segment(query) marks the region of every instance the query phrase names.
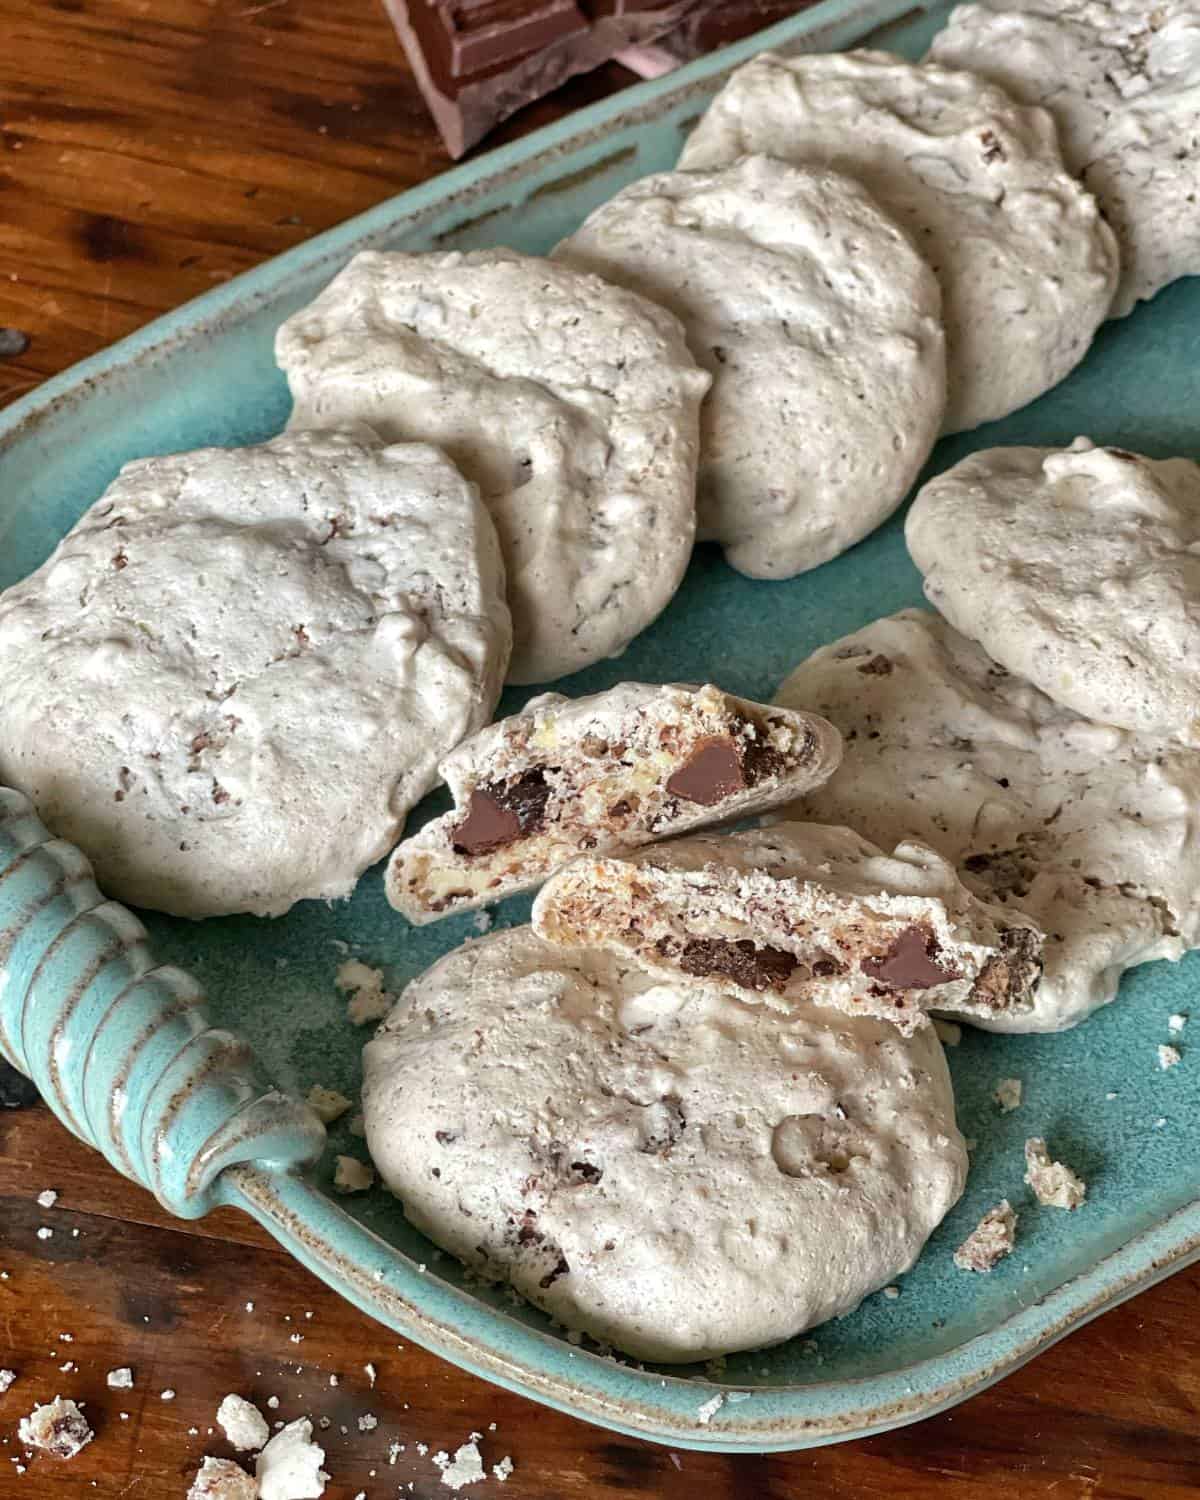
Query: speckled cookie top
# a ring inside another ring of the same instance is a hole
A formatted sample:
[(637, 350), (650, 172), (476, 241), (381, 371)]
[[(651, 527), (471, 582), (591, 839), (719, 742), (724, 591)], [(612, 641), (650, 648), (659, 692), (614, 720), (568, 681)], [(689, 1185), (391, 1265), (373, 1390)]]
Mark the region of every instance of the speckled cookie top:
[(944, 64), (980, 72), (1029, 104), (1044, 105), (1055, 117), (1067, 163), (1097, 197), (1121, 246), (1121, 281), (1112, 312), (1120, 316), (1179, 276), (1200, 273), (1200, 216), (1197, 212), (1197, 184), (1200, 178), (1200, 5), (1191, 0), (985, 0), (957, 8), (930, 48), (930, 57)]
[(556, 258), (611, 279), (663, 304), (681, 319), (694, 355), (714, 379), (702, 411), (698, 503), (700, 536), (723, 542), (732, 565), (753, 576), (783, 578), (825, 562), (874, 528), (907, 492), (940, 429), (945, 403), (945, 357), (938, 281), (900, 227), (848, 176), (754, 156), (713, 172), (666, 172), (638, 180), (606, 203), (553, 252)]
[(906, 539), (931, 603), (962, 632), (979, 643), (996, 661), (1079, 714), (1136, 731), (1200, 744), (1200, 465), (1183, 458), (1155, 460), (1077, 439), (1070, 449), (998, 448), (975, 453), (925, 485), (906, 518)]
[(838, 723), (846, 740), (842, 765), (830, 781), (797, 804), (792, 815), (850, 825), (883, 845), (917, 837), (957, 864), (966, 884), (983, 898), (1013, 903), (1046, 933), (1045, 971), (1030, 1015), (986, 1022), (992, 1029), (1051, 1031), (1073, 1024), (1114, 997), (1122, 970), (1155, 957), (1177, 958), (1200, 937), (1200, 845), (1194, 813), (1200, 794), (1200, 754), (1084, 719), (1000, 667), (937, 615), (910, 609), (876, 622), (816, 652), (790, 675), (778, 695), (781, 702), (802, 702)]
[(342, 896), (399, 835), (405, 812), (432, 786), (439, 757), (487, 718), (497, 698), (510, 640), (495, 531), (474, 490), (438, 451), (422, 445), (375, 447), (369, 435), (294, 434), (253, 449), (212, 449), (130, 463), (39, 570), (0, 597), (0, 778), (30, 794), (47, 825), (88, 852), (109, 895), (191, 917), (238, 910), (277, 914), (300, 898)]
[(961, 1190), (966, 1164), (941, 1047), (930, 1030), (907, 1040), (885, 1023), (805, 1007), (787, 1019), (731, 998), (666, 984), (597, 954), (556, 952), (523, 928), (459, 948), (412, 985), (366, 1053), (365, 1111), (369, 1145), (381, 1172), (420, 1229), (485, 1273), (506, 1279), (559, 1320), (646, 1359), (688, 1360), (777, 1340), (849, 1308), (907, 1266)]
[(947, 341), (948, 401), (944, 431), (962, 430), (1013, 411), (1056, 383), (1082, 358), (1111, 301), (1118, 271), (1115, 244), (1092, 199), (1064, 169), (1052, 120), (1045, 111), (1019, 105), (1002, 90), (971, 74), (929, 64), (913, 65), (883, 52), (862, 51), (785, 58), (765, 53), (736, 70), (686, 143), (680, 165), (687, 169), (712, 168), (757, 150), (797, 162), (834, 168), (858, 179), (906, 229), (941, 281)]
[(365, 419), (387, 439), (436, 442), (477, 483), (495, 522), (505, 558), (515, 640), (509, 680), (545, 683), (622, 650), (667, 604), (682, 577), (693, 541), (698, 408), (710, 382), (689, 355), (682, 330), (672, 314), (621, 288), (548, 261), (502, 249), (418, 255), (366, 252), (357, 255), (312, 304), (282, 324), (275, 350), (293, 391), (295, 427), (337, 426)]

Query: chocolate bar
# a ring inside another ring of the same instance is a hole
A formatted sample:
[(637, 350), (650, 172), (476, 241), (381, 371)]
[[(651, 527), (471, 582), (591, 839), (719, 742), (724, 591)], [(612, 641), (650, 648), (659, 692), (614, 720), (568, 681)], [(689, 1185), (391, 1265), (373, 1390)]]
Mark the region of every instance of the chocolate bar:
[(575, 74), (590, 70), (619, 55), (654, 42), (683, 25), (680, 56), (726, 43), (803, 6), (762, 0), (611, 0), (416, 0), (385, 0), (417, 80), (449, 152), (456, 159), (514, 111), (553, 90)]

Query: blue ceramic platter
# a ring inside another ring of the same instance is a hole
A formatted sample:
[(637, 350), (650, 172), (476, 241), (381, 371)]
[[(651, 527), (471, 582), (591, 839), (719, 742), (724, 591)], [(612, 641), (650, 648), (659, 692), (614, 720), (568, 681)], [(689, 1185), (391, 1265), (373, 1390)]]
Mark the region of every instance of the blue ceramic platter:
[[(405, 1223), (398, 1204), (383, 1192), (336, 1201), (328, 1193), (334, 1151), (363, 1152), (342, 1124), (325, 1150), (312, 1118), (269, 1086), (301, 1097), (314, 1082), (356, 1093), (364, 1034), (348, 1025), (334, 972), (350, 952), (383, 969), (395, 989), (476, 930), (468, 917), (415, 931), (386, 907), (379, 868), (340, 906), (304, 904), (282, 920), (228, 919), (198, 924), (145, 916), (155, 958), (190, 972), (207, 993), (207, 1010), (184, 975), (152, 968), (138, 925), (98, 895), (69, 847), (50, 842), (17, 798), (0, 795), (0, 1049), (34, 1076), (64, 1121), (183, 1215), (226, 1201), (252, 1212), (299, 1258), (374, 1316), (485, 1377), (614, 1429), (694, 1448), (757, 1451), (815, 1445), (916, 1420), (990, 1383), (1095, 1313), (1200, 1256), (1200, 958), (1146, 966), (1126, 978), (1118, 1002), (1063, 1037), (1006, 1038), (967, 1031), (950, 1056), (964, 1134), (978, 1141), (967, 1191), (893, 1301), (875, 1296), (851, 1316), (779, 1348), (733, 1357), (717, 1386), (700, 1370), (648, 1370), (572, 1346), (539, 1314), (472, 1285)], [(289, 401), (271, 355), (273, 330), (361, 247), (418, 249), (502, 245), (542, 253), (621, 185), (674, 162), (684, 135), (729, 68), (764, 46), (822, 51), (864, 41), (918, 57), (942, 16), (890, 0), (831, 0), (756, 39), (602, 104), (400, 197), (189, 305), (44, 386), (0, 416), (0, 588), (33, 570), (128, 458), (194, 447), (262, 441), (282, 427)], [(557, 685), (570, 694), (601, 689), (623, 679), (712, 681), (761, 699), (815, 646), (922, 598), (898, 517), (837, 561), (787, 583), (756, 583), (731, 572), (715, 549), (701, 548), (673, 605), (625, 654)], [(939, 444), (927, 472), (938, 472), (973, 449), (1003, 443), (1066, 444), (1078, 433), (1154, 455), (1200, 455), (1200, 280), (1176, 284), (1129, 318), (1105, 326), (1083, 366), (1047, 397), (1005, 421)], [(1037, 1207), (1022, 1184), (1022, 1141), (1039, 1133), (1090, 1182), (1087, 1207), (1072, 1216)], [(1007, 1195), (1022, 1212), (1018, 1250), (987, 1279), (955, 1271), (950, 1254), (987, 1207)], [(1160, 1073), (1155, 1050), (1172, 1012), (1192, 1013), (1179, 1068)], [(1024, 1107), (1002, 1118), (990, 1092), (1003, 1075), (1025, 1080)], [(525, 921), (529, 902), (516, 899), (496, 911), (499, 927)], [(708, 1424), (696, 1412), (720, 1388), (727, 1398)], [(500, 711), (517, 709), (529, 692), (515, 692)], [(432, 797), (411, 826), (442, 808)]]

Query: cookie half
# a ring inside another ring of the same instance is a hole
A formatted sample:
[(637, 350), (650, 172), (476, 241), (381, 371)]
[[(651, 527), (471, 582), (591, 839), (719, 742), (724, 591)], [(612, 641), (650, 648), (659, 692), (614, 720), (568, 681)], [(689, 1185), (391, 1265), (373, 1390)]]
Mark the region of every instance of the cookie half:
[(189, 918), (242, 911), (275, 916), (302, 898), (340, 898), (396, 842), (407, 811), (434, 784), (438, 760), (491, 716), (511, 643), (502, 564), (493, 526), (474, 489), (441, 453), (424, 445), (380, 447), (353, 435), (298, 433), (250, 449), (211, 449), (130, 463), (38, 571), (0, 597), (0, 779), (30, 795), (46, 825), (87, 852), (108, 895)]
[(739, 834), (687, 838), (624, 858), (582, 858), (555, 876), (539, 895), (531, 919), (538, 935), (560, 946), (603, 948), (678, 983), (695, 982), (788, 1006), (804, 1002), (887, 1019), (908, 1033), (927, 1023), (929, 1012), (985, 1018), (1028, 1011), (1040, 976), (1042, 936), (1020, 913), (978, 900), (965, 889), (946, 860), (918, 842), (900, 844), (890, 856), (846, 828), (788, 822)]
[(934, 38), (929, 55), (934, 61), (983, 74), (1027, 104), (1044, 106), (1055, 118), (1066, 163), (1098, 201), (1120, 244), (1121, 277), (1111, 314), (1119, 317), (1178, 277), (1200, 273), (1200, 217), (1196, 190), (1200, 179), (1200, 5), (1191, 0), (986, 0), (954, 9), (948, 26)]
[(905, 497), (938, 435), (945, 408), (945, 354), (938, 280), (899, 227), (851, 177), (755, 156), (714, 172), (671, 172), (640, 179), (605, 203), (553, 253), (555, 258), (630, 288), (672, 310), (684, 327), (692, 353), (714, 380), (702, 410), (698, 498), (699, 536), (721, 542), (732, 566), (756, 578), (787, 578), (833, 558), (878, 526)]
[(414, 982), (365, 1053), (364, 1111), (368, 1145), (381, 1174), (415, 1226), (484, 1277), (505, 1281), (560, 1322), (643, 1359), (686, 1362), (784, 1340), (853, 1306), (909, 1268), (962, 1189), (967, 1163), (942, 1050), (931, 1027), (907, 1039), (885, 1022), (802, 1005), (788, 1015), (694, 986), (665, 983), (602, 954), (554, 949), (522, 927), (459, 948)]
[(1032, 682), (1052, 699), (1093, 720), (1200, 746), (1200, 465), (1185, 458), (1155, 460), (1079, 438), (1069, 449), (997, 448), (975, 453), (923, 486), (906, 519), (906, 540), (930, 601), (955, 627), (982, 646), (996, 662)]
[(1023, 912), (1044, 934), (1044, 971), (1031, 1010), (973, 1018), (974, 1024), (998, 1031), (1056, 1031), (1072, 1025), (1115, 997), (1120, 976), (1129, 967), (1156, 958), (1176, 959), (1200, 940), (1200, 839), (1193, 811), (1200, 798), (1200, 754), (1081, 718), (1001, 667), (943, 620), (925, 611), (910, 610), (879, 620), (817, 652), (791, 674), (778, 695), (781, 701), (810, 704), (842, 727), (845, 759), (831, 780), (789, 809), (789, 816), (854, 826), (885, 847), (916, 838), (950, 860), (973, 893)]
[(913, 65), (886, 53), (859, 51), (824, 55), (759, 56), (735, 71), (685, 144), (680, 167), (708, 170), (759, 150), (793, 162), (834, 169), (857, 179), (909, 234), (940, 280), (946, 333), (948, 399), (943, 431), (965, 430), (1013, 412), (1056, 384), (1081, 360), (1112, 302), (1118, 271), (1116, 244), (1092, 197), (1065, 170), (1052, 119), (1045, 111), (1017, 104), (1006, 92), (974, 74), (929, 64)]
[(456, 806), (397, 847), (387, 869), (387, 895), (392, 905), (418, 925), (534, 887), (582, 852), (632, 848), (685, 831), (762, 812), (803, 793), (830, 775), (840, 758), (840, 741), (832, 726), (815, 715), (751, 703), (715, 688), (626, 683), (600, 694), (573, 700), (553, 693), (534, 699), (522, 713), (495, 723), (463, 743), (440, 767)]
[(476, 483), (496, 525), (505, 561), (514, 635), (510, 682), (545, 683), (619, 652), (665, 608), (683, 577), (694, 539), (698, 409), (710, 382), (688, 353), (682, 330), (672, 315), (634, 294), (567, 267), (502, 249), (436, 254), (360, 253), (311, 304), (281, 325), (275, 350), (294, 397), (293, 428), (334, 427), (365, 420), (388, 440), (435, 442)]

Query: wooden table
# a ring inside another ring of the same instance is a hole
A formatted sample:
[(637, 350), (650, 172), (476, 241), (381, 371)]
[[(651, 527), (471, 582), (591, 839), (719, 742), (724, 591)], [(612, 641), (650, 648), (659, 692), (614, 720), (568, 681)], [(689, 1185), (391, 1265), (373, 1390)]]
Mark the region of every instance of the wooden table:
[[(0, 1114), (0, 1360), (20, 1378), (0, 1403), (0, 1497), (65, 1500), (92, 1495), (158, 1500), (184, 1495), (201, 1454), (230, 1452), (210, 1431), (221, 1396), (235, 1390), (263, 1405), (278, 1396), (271, 1420), (326, 1415), (330, 1498), (445, 1495), (431, 1458), (481, 1431), (488, 1465), (511, 1454), (516, 1470), (504, 1488), (492, 1479), (463, 1493), (545, 1500), (627, 1493), (681, 1500), (868, 1500), (1024, 1500), (1176, 1500), (1200, 1494), (1200, 1268), (1181, 1274), (1082, 1330), (994, 1389), (917, 1427), (849, 1445), (783, 1456), (730, 1458), (671, 1451), (604, 1432), (493, 1388), (394, 1338), (316, 1282), (243, 1217), (224, 1212), (194, 1224), (175, 1221), (76, 1142), (41, 1108)], [(0, 362), (0, 404), (192, 296), (448, 165), (378, 0), (0, 0), (0, 323), (29, 335), (27, 352)], [(38, 1457), (18, 1476), (17, 1418), (58, 1391), (86, 1402), (97, 1439), (71, 1464)], [(570, 85), (499, 132), (505, 139), (625, 85), (630, 76), (614, 65)], [(132, 1392), (107, 1391), (105, 1372), (126, 1364), (136, 1372)], [(51, 1210), (35, 1203), (45, 1188), (61, 1195)]]

